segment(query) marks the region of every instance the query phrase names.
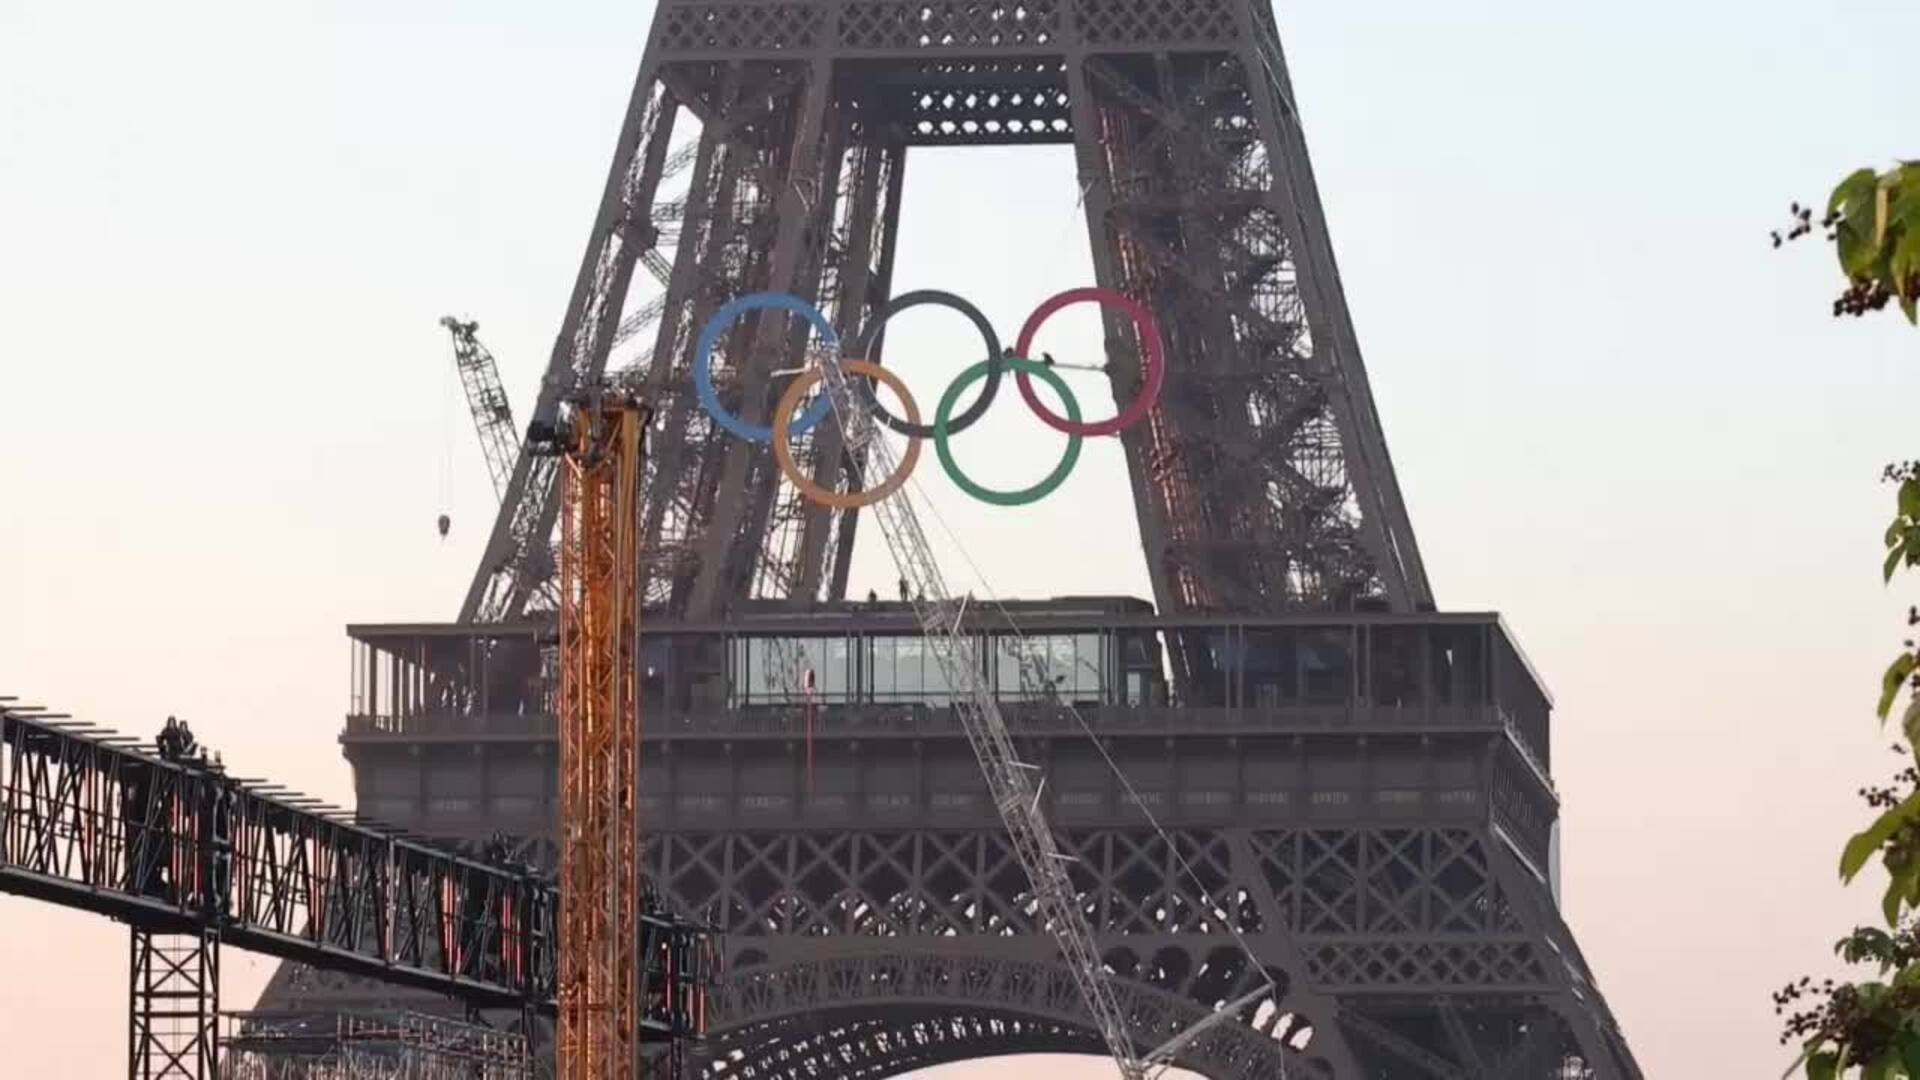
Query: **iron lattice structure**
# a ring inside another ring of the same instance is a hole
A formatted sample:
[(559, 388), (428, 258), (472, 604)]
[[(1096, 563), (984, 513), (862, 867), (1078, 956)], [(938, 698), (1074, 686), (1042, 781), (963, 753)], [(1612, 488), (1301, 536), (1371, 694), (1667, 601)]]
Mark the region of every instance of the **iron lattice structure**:
[(629, 1080), (639, 1061), (640, 974), (633, 928), (640, 910), (634, 782), (639, 750), (639, 627), (637, 507), (649, 411), (635, 400), (595, 395), (574, 403), (561, 444), (563, 479), (560, 566), (558, 716), (562, 797), (560, 880), (559, 1076), (565, 1080)]
[[(638, 782), (647, 878), (725, 931), (725, 977), (714, 995), (707, 1074), (753, 1080), (890, 1076), (928, 1065), (1020, 1051), (1097, 1051), (1102, 1045), (1045, 928), (945, 688), (928, 683), (924, 629), (906, 605), (845, 603), (858, 515), (811, 504), (783, 482), (767, 447), (728, 436), (698, 406), (690, 380), (697, 331), (728, 300), (765, 290), (811, 298), (848, 342), (891, 297), (905, 165), (915, 146), (1072, 145), (1098, 283), (1149, 304), (1164, 334), (1170, 371), (1157, 407), (1122, 438), (1154, 600), (1015, 603), (1020, 622), (971, 608), (962, 619), (1020, 756), (1045, 776), (1045, 805), (1136, 1047), (1144, 1050), (1243, 997), (1263, 968), (1281, 999), (1208, 1030), (1178, 1061), (1210, 1078), (1639, 1078), (1640, 1072), (1558, 908), (1546, 691), (1496, 616), (1437, 614), (1351, 326), (1272, 12), (1249, 0), (661, 0), (570, 302), (533, 412), (537, 422), (609, 374), (632, 384), (659, 416), (641, 481), (639, 586), (649, 610), (642, 693), (650, 717)], [(458, 624), (350, 627), (363, 676), (344, 740), (363, 804), (434, 835), (471, 835), (516, 820), (531, 859), (557, 860), (555, 730), (539, 666), (559, 493), (554, 458), (522, 453)], [(806, 364), (807, 334), (781, 315), (752, 314), (724, 334), (713, 363), (723, 402), (749, 423), (764, 423), (786, 373)], [(1076, 722), (1000, 673), (1020, 634), (1044, 636), (1100, 675), (1074, 696), (1137, 792), (1122, 792)], [(825, 423), (794, 441), (795, 460), (823, 487), (862, 488), (875, 466)], [(1107, 317), (1104, 337), (1115, 400), (1131, 400), (1140, 381), (1140, 348), (1126, 320)], [(367, 988), (338, 978), (272, 1002), (363, 1002)], [(789, 686), (795, 648), (822, 677), (817, 703)], [(1146, 828), (1134, 800), (1153, 807), (1169, 834)]]
[[(848, 341), (889, 294), (906, 153), (910, 146), (1072, 143), (1078, 163), (1099, 283), (1151, 302), (1174, 360), (1160, 409), (1124, 439), (1155, 595), (1163, 611), (1337, 608), (1375, 597), (1410, 610), (1432, 599), (1344, 305), (1271, 12), (1249, 0), (1036, 0), (1025, 4), (828, 0), (779, 3), (667, 0), (661, 4), (587, 250), (535, 409), (538, 418), (612, 366), (630, 367), (662, 415), (643, 494), (646, 597), (666, 610), (710, 613), (745, 596), (807, 599), (843, 596), (855, 516), (808, 503), (782, 481), (766, 446), (728, 438), (698, 409), (689, 381), (696, 331), (728, 298), (763, 289), (814, 297)], [(525, 612), (553, 571), (544, 551), (556, 503), (551, 459), (522, 456), (462, 617), (504, 620)], [(799, 366), (806, 339), (779, 316), (752, 317), (729, 334), (716, 363), (727, 403), (762, 421), (778, 388), (769, 373)], [(827, 486), (859, 485), (862, 468), (826, 429), (799, 447), (800, 459)], [(1130, 398), (1138, 381), (1138, 349), (1124, 320), (1108, 319), (1107, 333), (1115, 395)], [(658, 327), (639, 358), (610, 355), (637, 323)]]

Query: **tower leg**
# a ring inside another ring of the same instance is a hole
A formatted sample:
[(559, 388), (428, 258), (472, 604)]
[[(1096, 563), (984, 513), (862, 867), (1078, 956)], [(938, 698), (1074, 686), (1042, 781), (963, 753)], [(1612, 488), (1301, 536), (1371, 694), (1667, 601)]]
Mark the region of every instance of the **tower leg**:
[(217, 1080), (219, 947), (218, 934), (207, 930), (193, 935), (160, 935), (137, 927), (131, 931), (129, 1022), (129, 1080)]

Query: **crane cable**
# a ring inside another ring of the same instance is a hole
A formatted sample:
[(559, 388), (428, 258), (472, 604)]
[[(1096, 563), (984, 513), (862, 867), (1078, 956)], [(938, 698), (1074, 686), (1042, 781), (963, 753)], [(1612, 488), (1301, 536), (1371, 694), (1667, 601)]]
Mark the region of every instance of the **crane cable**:
[(440, 472), (440, 484), (439, 499), (440, 511), (437, 521), (438, 532), (443, 544), (450, 530), (455, 450), (455, 396), (462, 391), (457, 371), (443, 398), (443, 453)]

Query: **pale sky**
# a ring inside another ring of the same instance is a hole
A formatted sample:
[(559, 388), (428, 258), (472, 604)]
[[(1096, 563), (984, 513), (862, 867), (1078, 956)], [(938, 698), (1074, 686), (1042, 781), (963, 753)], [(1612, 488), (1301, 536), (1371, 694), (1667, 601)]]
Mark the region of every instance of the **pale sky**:
[[(1920, 331), (1828, 318), (1834, 273), (1824, 250), (1768, 251), (1766, 231), (1850, 168), (1920, 151), (1910, 75), (1920, 7), (1907, 2), (1559, 3), (1293, 0), (1279, 16), (1351, 306), (1411, 514), (1442, 609), (1503, 611), (1557, 697), (1554, 769), (1562, 799), (1566, 912), (1649, 1076), (1776, 1076), (1785, 1065), (1767, 992), (1830, 961), (1830, 942), (1874, 911), (1873, 886), (1841, 891), (1833, 871), (1844, 833), (1867, 818), (1852, 792), (1897, 768), (1870, 716), (1877, 670), (1900, 639), (1906, 601), (1877, 582), (1879, 536), (1890, 506), (1880, 465), (1917, 454), (1911, 406), (1920, 383)], [(524, 415), (568, 294), (652, 11), (649, 3), (66, 3), (0, 0), (0, 630), (0, 690), (146, 735), (171, 711), (244, 771), (348, 802), (351, 780), (334, 741), (348, 702), (345, 622), (451, 618), (491, 519), (490, 488), (454, 382), (440, 314), (477, 317)], [(914, 153), (896, 288), (946, 287), (974, 297), (1008, 336), (1038, 298), (1090, 278), (1066, 150)], [(0, 1076), (124, 1076), (126, 929), (97, 919), (0, 897)], [(1064, 491), (1030, 513), (975, 507), (924, 471), (934, 505), (1001, 595), (1145, 591), (1141, 563), (1131, 522), (1117, 449), (1092, 447)], [(1033, 423), (1016, 419), (965, 457), (985, 483), (1024, 482), (1059, 450)], [(970, 362), (935, 318), (896, 339), (888, 356), (930, 401), (943, 375)], [(271, 964), (229, 951), (225, 1005), (250, 1005)], [(945, 1069), (946, 1080), (1008, 1078), (1028, 1070), (987, 1062)], [(862, 547), (857, 589), (892, 579), (880, 551)], [(976, 583), (947, 543), (950, 576)]]

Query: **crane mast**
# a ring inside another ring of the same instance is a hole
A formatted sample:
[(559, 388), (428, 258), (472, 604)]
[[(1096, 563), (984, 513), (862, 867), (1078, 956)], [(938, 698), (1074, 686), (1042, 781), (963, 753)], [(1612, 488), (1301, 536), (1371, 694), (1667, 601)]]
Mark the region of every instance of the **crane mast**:
[(558, 461), (561, 475), (558, 623), (560, 680), (556, 710), (560, 741), (561, 795), (557, 1079), (562, 1080), (632, 1080), (639, 1060), (640, 959), (636, 943), (640, 909), (635, 791), (640, 736), (637, 676), (640, 618), (637, 572), (641, 548), (638, 508), (649, 408), (632, 395), (600, 387), (575, 395), (556, 424), (535, 423), (529, 433), (530, 450)]

